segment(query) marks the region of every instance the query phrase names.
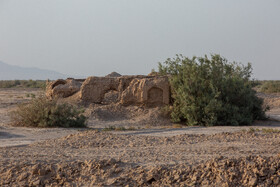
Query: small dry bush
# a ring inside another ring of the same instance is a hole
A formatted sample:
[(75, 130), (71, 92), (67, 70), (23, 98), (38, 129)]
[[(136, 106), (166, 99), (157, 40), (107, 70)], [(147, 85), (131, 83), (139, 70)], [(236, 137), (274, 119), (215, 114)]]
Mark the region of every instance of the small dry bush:
[(13, 124), (17, 126), (38, 127), (86, 127), (86, 122), (87, 118), (83, 114), (83, 110), (79, 109), (76, 107), (69, 104), (59, 104), (56, 99), (50, 100), (45, 97), (38, 97), (40, 98), (35, 98), (30, 101), (30, 103), (19, 104), (17, 109), (11, 113), (11, 117)]
[(137, 129), (134, 127), (129, 127), (127, 128), (122, 126), (120, 127), (111, 126), (107, 127), (101, 130), (104, 131), (133, 131)]

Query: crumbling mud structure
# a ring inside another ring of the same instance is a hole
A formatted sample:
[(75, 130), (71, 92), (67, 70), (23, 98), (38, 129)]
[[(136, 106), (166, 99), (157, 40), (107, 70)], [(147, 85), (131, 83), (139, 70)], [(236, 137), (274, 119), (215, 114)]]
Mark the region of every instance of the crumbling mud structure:
[(156, 106), (160, 105), (169, 104), (170, 100), (170, 86), (168, 81), (168, 77), (164, 76), (145, 76), (141, 75), (131, 76), (122, 76), (114, 72), (104, 77), (89, 77), (86, 79), (75, 79), (69, 78), (65, 80), (60, 79), (47, 84), (46, 94), (48, 98), (60, 97), (67, 98), (72, 97), (77, 98), (81, 101), (88, 103), (108, 104), (113, 103), (119, 103), (123, 105), (145, 105)]

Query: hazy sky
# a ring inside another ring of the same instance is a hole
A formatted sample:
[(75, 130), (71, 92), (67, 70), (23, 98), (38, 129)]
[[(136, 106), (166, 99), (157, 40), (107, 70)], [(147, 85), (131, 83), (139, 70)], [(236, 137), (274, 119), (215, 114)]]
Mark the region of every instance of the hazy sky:
[(228, 59), (245, 63), (252, 62), (254, 69), (254, 76), (259, 79), (280, 79), (280, 0), (275, 0), (0, 0), (0, 60), (8, 64), (49, 69), (72, 75), (104, 75), (114, 71), (124, 74), (148, 74), (152, 68), (157, 68), (157, 62), (162, 61), (169, 57), (173, 57), (177, 54), (182, 54), (189, 57), (215, 53), (220, 54)]

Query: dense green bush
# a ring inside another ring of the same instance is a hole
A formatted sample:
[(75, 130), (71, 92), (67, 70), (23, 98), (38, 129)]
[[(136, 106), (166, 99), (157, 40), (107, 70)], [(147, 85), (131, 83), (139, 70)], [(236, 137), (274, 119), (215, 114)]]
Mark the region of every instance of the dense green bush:
[(280, 92), (280, 81), (263, 81), (260, 87), (260, 91), (266, 93), (276, 93)]
[(19, 87), (26, 88), (40, 88), (45, 89), (46, 85), (46, 81), (42, 80), (1, 80), (0, 83), (0, 88), (15, 88)]
[(86, 117), (82, 113), (84, 112), (76, 107), (69, 104), (60, 104), (55, 100), (49, 100), (43, 96), (38, 98), (32, 99), (30, 103), (18, 105), (17, 110), (11, 112), (11, 118), (15, 126), (41, 127), (86, 127)]
[(210, 60), (207, 56), (198, 58), (194, 56), (192, 59), (178, 55), (173, 59), (168, 59), (163, 63), (159, 63), (159, 73), (165, 75), (170, 75), (170, 81), (172, 89), (172, 93), (173, 105), (171, 111), (171, 117), (174, 122), (184, 122), (188, 125), (201, 125), (205, 126), (222, 125), (247, 125), (252, 124), (253, 120), (265, 118), (265, 110), (262, 108), (263, 100), (257, 97), (255, 92), (252, 88), (250, 78), (252, 69), (250, 63), (246, 66), (233, 62), (229, 62), (224, 58), (218, 55), (211, 55)]

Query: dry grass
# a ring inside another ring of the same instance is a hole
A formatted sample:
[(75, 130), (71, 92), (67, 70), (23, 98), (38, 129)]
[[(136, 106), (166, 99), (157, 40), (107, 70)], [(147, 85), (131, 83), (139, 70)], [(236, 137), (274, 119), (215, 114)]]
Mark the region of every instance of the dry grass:
[(111, 126), (107, 127), (101, 130), (104, 131), (131, 131), (138, 130), (134, 127), (129, 127), (127, 128), (122, 126), (120, 127)]

